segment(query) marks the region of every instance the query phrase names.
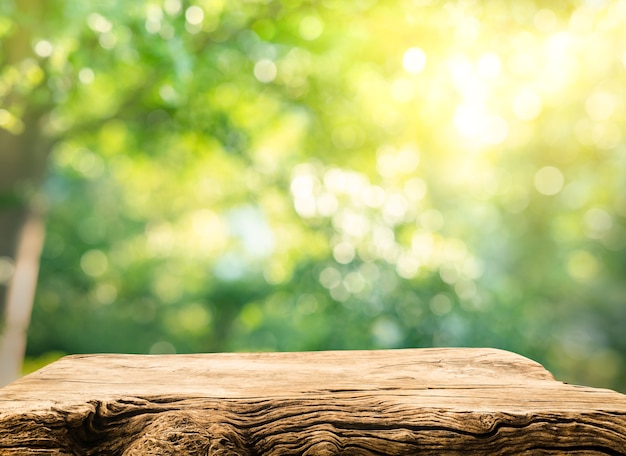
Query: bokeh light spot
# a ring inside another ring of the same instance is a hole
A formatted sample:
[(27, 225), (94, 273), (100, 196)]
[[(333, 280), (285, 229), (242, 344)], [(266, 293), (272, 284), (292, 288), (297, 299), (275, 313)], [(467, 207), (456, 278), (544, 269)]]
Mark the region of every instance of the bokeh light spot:
[(403, 220), (406, 213), (408, 209), (408, 203), (403, 195), (399, 193), (394, 193), (389, 195), (383, 207), (383, 215), (386, 221), (390, 224), (394, 224), (399, 222)]
[(421, 49), (417, 47), (411, 47), (404, 53), (402, 63), (404, 68), (408, 73), (413, 74), (419, 74), (424, 70), (426, 65), (427, 59), (425, 52)]
[(319, 276), (319, 281), (321, 285), (328, 289), (334, 288), (341, 283), (342, 279), (341, 273), (336, 269), (332, 267), (327, 267), (322, 270)]
[(594, 124), (591, 131), (592, 142), (600, 149), (609, 150), (618, 147), (622, 140), (622, 129), (614, 122), (602, 122)]
[(434, 209), (430, 209), (423, 212), (418, 216), (417, 220), (420, 225), (425, 229), (429, 231), (437, 231), (443, 227), (445, 221), (443, 216), (438, 210)]
[(185, 13), (185, 18), (188, 23), (192, 25), (198, 25), (202, 23), (204, 19), (204, 13), (203, 9), (195, 5), (188, 8)]
[(47, 40), (39, 40), (35, 45), (34, 49), (36, 54), (39, 56), (44, 58), (52, 55), (54, 48), (51, 42)]
[(324, 24), (321, 19), (317, 16), (310, 15), (303, 18), (300, 22), (299, 26), (299, 30), (300, 36), (304, 39), (308, 41), (312, 41), (320, 37), (324, 30)]
[(179, 327), (188, 334), (203, 334), (207, 331), (212, 319), (211, 315), (206, 307), (199, 303), (192, 303), (181, 308), (176, 315), (176, 319)]
[(399, 78), (392, 82), (390, 91), (392, 97), (396, 102), (401, 103), (406, 103), (412, 100), (415, 95), (415, 91), (413, 85), (411, 81), (405, 78)]
[(498, 55), (494, 53), (489, 53), (482, 54), (477, 63), (477, 68), (479, 75), (486, 79), (491, 80), (497, 79), (501, 72), (501, 61)]
[(178, 95), (176, 91), (171, 85), (167, 84), (164, 85), (159, 88), (159, 94), (161, 98), (165, 101), (169, 103), (174, 103), (177, 101)]
[(440, 293), (432, 298), (429, 303), (429, 307), (434, 314), (438, 316), (443, 316), (449, 313), (452, 309), (453, 304), (451, 299), (446, 294)]
[(4, 109), (0, 109), (0, 127), (5, 127), (3, 126), (8, 125), (12, 118), (12, 116), (8, 111)]
[(108, 305), (114, 302), (118, 294), (118, 291), (116, 286), (110, 283), (99, 283), (95, 290), (95, 296), (98, 301), (101, 305)]
[(381, 317), (376, 320), (372, 328), (372, 334), (377, 345), (384, 348), (392, 348), (397, 346), (402, 341), (403, 335), (400, 326), (394, 321), (387, 317)]
[(427, 186), (423, 179), (416, 177), (414, 177), (405, 182), (404, 187), (404, 193), (408, 199), (414, 202), (421, 200), (426, 196), (427, 192)]
[(477, 39), (479, 35), (481, 27), (481, 23), (477, 18), (469, 16), (464, 18), (458, 22), (454, 30), (454, 37), (458, 44), (462, 46), (471, 46)]
[(396, 270), (399, 276), (407, 279), (411, 279), (415, 277), (418, 273), (421, 267), (421, 263), (417, 257), (409, 252), (408, 252), (399, 256), (396, 266)]
[(586, 111), (590, 118), (595, 121), (603, 121), (609, 119), (615, 110), (615, 97), (610, 93), (599, 91), (588, 97), (585, 104)]
[(350, 293), (355, 294), (361, 293), (366, 287), (366, 283), (365, 279), (360, 272), (356, 271), (351, 271), (353, 272), (348, 273), (343, 281), (346, 288)]
[(585, 212), (584, 219), (586, 230), (586, 235), (591, 238), (598, 239), (604, 237), (611, 229), (613, 225), (613, 220), (610, 214), (602, 208), (593, 208)]
[(352, 262), (355, 257), (355, 251), (354, 247), (351, 243), (345, 242), (339, 242), (333, 249), (333, 256), (338, 263), (345, 264)]
[(597, 275), (599, 267), (598, 261), (596, 259), (592, 254), (584, 250), (578, 250), (570, 253), (567, 263), (567, 270), (571, 277), (582, 282), (591, 280)]
[(386, 194), (384, 189), (379, 186), (369, 185), (364, 189), (363, 194), (363, 200), (367, 206), (373, 208), (377, 208), (382, 206), (386, 198)]
[(176, 354), (176, 349), (173, 344), (167, 341), (158, 341), (151, 346), (148, 353), (154, 355), (159, 354)]
[(24, 123), (17, 117), (7, 110), (0, 108), (0, 128), (3, 128), (14, 134), (19, 134), (23, 132), (24, 128)]
[(95, 77), (93, 70), (90, 68), (85, 67), (80, 70), (78, 74), (79, 79), (81, 83), (86, 84), (84, 85), (90, 84), (94, 81)]
[(320, 215), (327, 217), (331, 216), (337, 212), (339, 205), (338, 201), (334, 194), (330, 193), (323, 193), (317, 198), (316, 203), (317, 209)]
[(163, 18), (163, 10), (156, 5), (149, 5), (147, 9), (146, 19), (145, 26), (147, 32), (153, 34), (158, 33), (161, 29), (161, 22)]
[(583, 34), (593, 31), (594, 19), (588, 8), (585, 6), (581, 6), (575, 10), (571, 15), (568, 25), (569, 30), (574, 33)]
[(549, 196), (558, 194), (562, 190), (564, 183), (564, 177), (562, 172), (558, 168), (551, 166), (540, 168), (536, 173), (534, 179), (535, 187), (539, 193)]
[(398, 167), (402, 172), (406, 174), (410, 174), (414, 172), (417, 168), (420, 161), (420, 157), (418, 149), (415, 145), (411, 143), (407, 143), (401, 147), (396, 157)]
[(538, 117), (542, 110), (542, 99), (537, 93), (529, 89), (523, 89), (514, 97), (512, 105), (514, 114), (521, 120), (526, 121), (531, 121)]
[(557, 27), (558, 21), (556, 14), (552, 10), (548, 9), (541, 9), (535, 13), (533, 20), (535, 26), (538, 30), (542, 32), (547, 33), (553, 32), (556, 27)]
[(259, 82), (265, 83), (269, 83), (273, 81), (277, 75), (277, 68), (274, 62), (268, 59), (263, 59), (254, 64), (254, 75)]
[(177, 14), (181, 11), (182, 7), (181, 0), (165, 0), (163, 4), (163, 8), (167, 14), (172, 15), (172, 16)]
[(100, 250), (94, 250), (90, 250), (83, 254), (80, 261), (80, 265), (84, 273), (92, 277), (99, 277), (103, 275), (106, 271), (108, 267), (108, 259), (105, 253)]
[(93, 31), (101, 33), (109, 33), (112, 29), (112, 23), (100, 14), (96, 13), (93, 13), (88, 16), (87, 21), (88, 25)]

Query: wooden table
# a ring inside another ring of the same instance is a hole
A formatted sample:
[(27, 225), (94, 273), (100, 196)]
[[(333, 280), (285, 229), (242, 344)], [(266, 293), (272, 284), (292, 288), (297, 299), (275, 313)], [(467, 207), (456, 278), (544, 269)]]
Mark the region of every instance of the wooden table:
[(401, 350), (243, 354), (151, 355), (79, 355), (66, 357), (0, 390), (0, 455), (246, 455), (316, 455), (511, 454), (593, 454), (626, 455), (626, 396), (609, 390), (568, 385), (557, 381), (539, 363), (499, 349), (411, 349)]

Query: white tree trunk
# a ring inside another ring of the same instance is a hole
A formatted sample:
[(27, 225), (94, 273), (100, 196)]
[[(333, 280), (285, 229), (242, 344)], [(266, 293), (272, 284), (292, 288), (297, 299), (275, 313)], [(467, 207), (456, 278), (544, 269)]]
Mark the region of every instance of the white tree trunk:
[(7, 298), (4, 319), (4, 326), (0, 335), (0, 387), (5, 385), (19, 378), (25, 353), (27, 334), (36, 288), (40, 257), (43, 245), (44, 235), (44, 224), (40, 214), (31, 213), (26, 222), (19, 237), (16, 252), (15, 270), (8, 286)]

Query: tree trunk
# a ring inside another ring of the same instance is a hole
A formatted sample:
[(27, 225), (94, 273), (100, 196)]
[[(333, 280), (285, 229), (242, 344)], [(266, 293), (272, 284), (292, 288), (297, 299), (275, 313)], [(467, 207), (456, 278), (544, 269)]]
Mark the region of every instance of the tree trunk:
[(558, 383), (541, 365), (513, 353), (491, 349), (410, 349), (404, 350), (244, 354), (156, 355), (87, 355), (66, 357), (0, 390), (0, 453), (4, 455), (177, 455), (181, 454), (233, 456), (274, 455), (395, 455), (484, 454), (495, 455), (626, 454), (626, 396), (611, 391)]
[(6, 291), (6, 299), (4, 307), (4, 327), (0, 337), (0, 386), (6, 385), (19, 377), (26, 348), (27, 334), (37, 281), (40, 257), (44, 236), (44, 228), (41, 216), (33, 212), (21, 226), (21, 232), (17, 242), (17, 249), (15, 253), (15, 267)]

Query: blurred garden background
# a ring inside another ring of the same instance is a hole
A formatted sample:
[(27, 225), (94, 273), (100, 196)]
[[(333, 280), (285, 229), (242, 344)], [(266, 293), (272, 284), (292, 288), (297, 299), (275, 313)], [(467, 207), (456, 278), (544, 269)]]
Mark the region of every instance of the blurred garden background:
[(25, 372), (66, 354), (102, 352), (166, 353), (477, 346), (505, 348), (539, 361), (563, 381), (626, 390), (626, 1), (318, 0), (117, 0), (90, 2), (75, 0), (2, 0), (0, 4), (0, 281), (5, 336), (10, 330), (6, 315), (11, 303), (28, 310), (29, 291), (12, 284), (20, 268), (19, 239), (35, 250), (41, 234), (27, 221), (44, 220), (45, 236), (27, 341)]

